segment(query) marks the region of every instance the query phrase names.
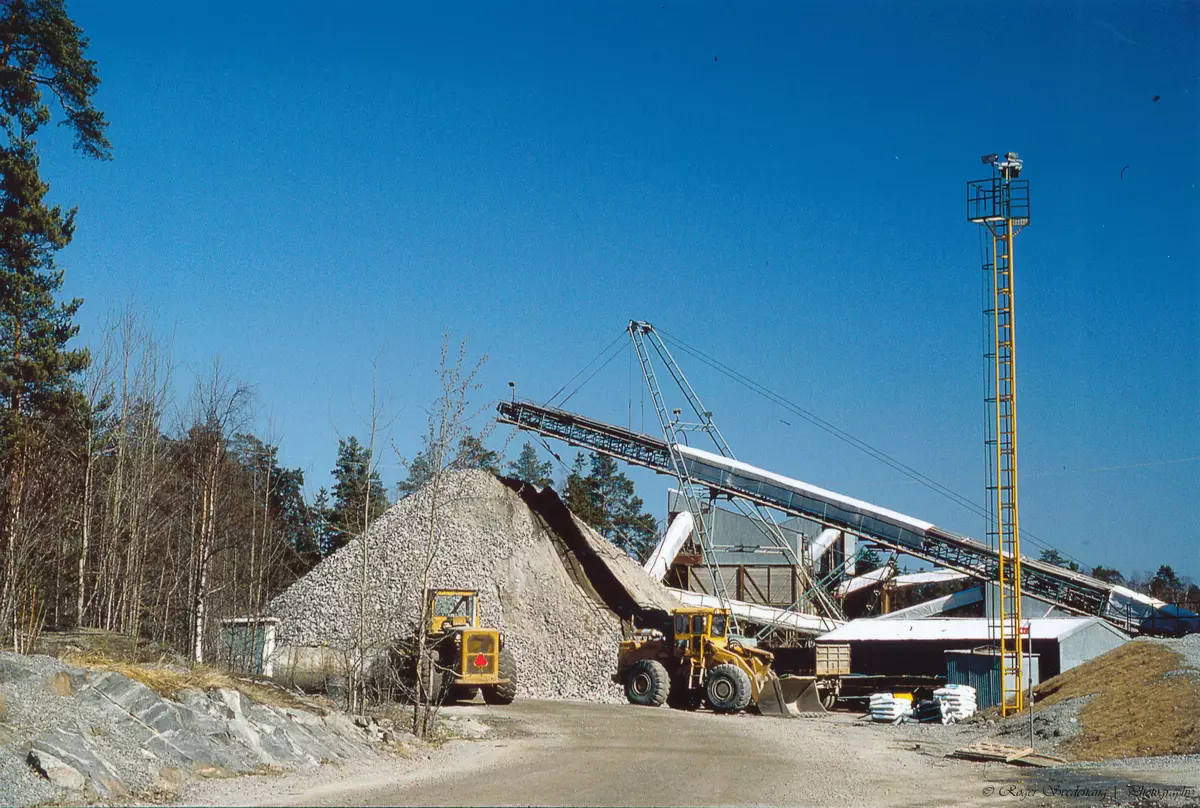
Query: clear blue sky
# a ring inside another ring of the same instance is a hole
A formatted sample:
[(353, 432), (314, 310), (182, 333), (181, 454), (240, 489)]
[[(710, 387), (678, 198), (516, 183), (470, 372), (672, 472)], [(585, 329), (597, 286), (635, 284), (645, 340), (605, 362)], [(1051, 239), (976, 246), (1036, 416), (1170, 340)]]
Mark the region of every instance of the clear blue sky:
[[(339, 431), (352, 434), (369, 395), (371, 359), (382, 349), (380, 384), (393, 401), (392, 437), (402, 453), (415, 453), (443, 332), (489, 355), (480, 401), (505, 396), (511, 378), (521, 394), (544, 400), (634, 318), (650, 320), (959, 492), (982, 499), (979, 253), (976, 228), (964, 220), (964, 183), (983, 176), (980, 154), (1016, 150), (1026, 159), (1035, 222), (1018, 240), (1018, 309), (1024, 526), (1082, 561), (1140, 570), (1165, 562), (1200, 578), (1200, 267), (1195, 250), (1200, 172), (1200, 7), (1193, 3), (894, 4), (596, 3), (512, 4), (76, 3), (70, 10), (91, 38), (116, 159), (102, 165), (73, 157), (59, 135), (46, 139), (44, 161), (56, 200), (81, 207), (76, 242), (63, 254), (68, 294), (83, 296), (82, 339), (90, 339), (107, 310), (133, 299), (174, 335), (180, 387), (214, 355), (259, 392), (261, 432), (269, 416), (287, 464), (305, 469), (311, 488), (327, 483)], [(684, 365), (742, 459), (979, 536), (980, 519), (691, 362)], [(622, 355), (570, 402), (582, 412), (624, 424), (631, 406), (628, 356)], [(649, 507), (661, 517), (666, 481), (634, 473)], [(391, 451), (384, 458), (389, 485), (400, 473)]]

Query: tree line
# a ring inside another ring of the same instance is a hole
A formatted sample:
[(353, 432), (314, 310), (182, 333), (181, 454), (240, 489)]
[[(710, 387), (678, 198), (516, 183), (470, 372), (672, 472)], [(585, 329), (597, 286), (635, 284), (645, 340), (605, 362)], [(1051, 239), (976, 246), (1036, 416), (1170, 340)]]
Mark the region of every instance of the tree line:
[(1099, 565), (1088, 569), (1054, 549), (1048, 549), (1041, 552), (1038, 560), (1076, 572), (1081, 572), (1104, 582), (1123, 586), (1167, 602), (1183, 602), (1200, 605), (1200, 587), (1187, 576), (1179, 576), (1171, 565), (1163, 564), (1152, 574), (1147, 571), (1132, 571), (1127, 577), (1116, 569)]

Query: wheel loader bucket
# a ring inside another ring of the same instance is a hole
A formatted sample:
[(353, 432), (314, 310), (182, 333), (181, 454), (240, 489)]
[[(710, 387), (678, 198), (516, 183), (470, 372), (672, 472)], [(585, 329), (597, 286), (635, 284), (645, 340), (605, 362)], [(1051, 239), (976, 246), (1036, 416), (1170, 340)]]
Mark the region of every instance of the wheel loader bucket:
[(761, 715), (787, 718), (806, 713), (822, 713), (826, 712), (819, 695), (814, 677), (790, 676), (779, 677), (772, 672), (761, 691), (758, 705)]

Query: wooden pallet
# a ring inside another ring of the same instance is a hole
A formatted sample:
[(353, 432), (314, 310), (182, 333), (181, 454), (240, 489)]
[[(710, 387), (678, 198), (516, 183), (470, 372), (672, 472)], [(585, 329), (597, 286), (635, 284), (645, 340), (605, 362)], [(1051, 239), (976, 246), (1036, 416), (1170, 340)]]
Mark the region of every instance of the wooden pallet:
[(949, 757), (981, 761), (997, 761), (1012, 765), (1043, 767), (1055, 767), (1067, 762), (1064, 758), (1038, 752), (1031, 747), (1021, 747), (989, 742), (975, 742), (965, 747), (955, 750)]

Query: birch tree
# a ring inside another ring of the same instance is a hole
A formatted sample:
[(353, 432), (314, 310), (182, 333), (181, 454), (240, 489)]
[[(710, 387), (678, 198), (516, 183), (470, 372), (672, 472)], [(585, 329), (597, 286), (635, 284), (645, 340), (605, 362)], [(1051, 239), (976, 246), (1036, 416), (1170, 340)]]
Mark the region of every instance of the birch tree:
[(430, 604), (427, 593), (432, 583), (431, 573), (441, 545), (443, 525), (442, 511), (454, 495), (448, 484), (447, 473), (452, 467), (460, 446), (471, 433), (470, 422), (478, 412), (471, 410), (471, 396), (480, 386), (476, 380), (487, 359), (486, 355), (470, 365), (465, 339), (452, 355), (448, 334), (442, 343), (438, 375), (440, 386), (439, 394), (427, 411), (427, 424), (419, 456), (423, 459), (427, 516), (427, 529), (416, 572), (417, 588), (416, 595), (420, 600), (419, 618), (414, 639), (415, 676), (411, 726), (414, 736), (424, 737), (431, 727), (445, 692), (436, 685), (441, 680), (427, 639), (431, 619)]

